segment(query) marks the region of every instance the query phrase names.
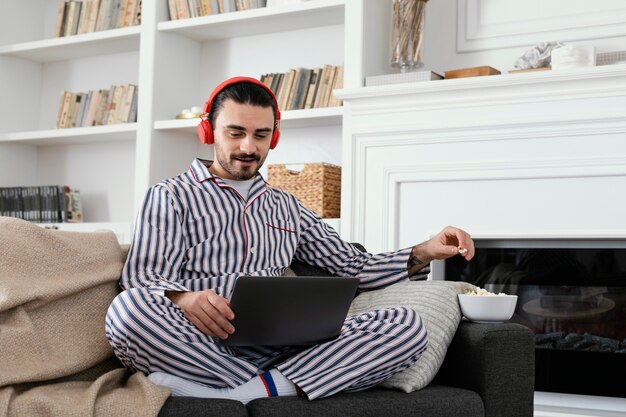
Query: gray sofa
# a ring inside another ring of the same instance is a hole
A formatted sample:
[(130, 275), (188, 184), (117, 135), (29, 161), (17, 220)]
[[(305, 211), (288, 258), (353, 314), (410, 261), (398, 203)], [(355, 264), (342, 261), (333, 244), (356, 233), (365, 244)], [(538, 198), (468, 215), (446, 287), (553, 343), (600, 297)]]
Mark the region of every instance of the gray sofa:
[[(158, 417), (232, 417), (244, 416), (265, 417), (308, 417), (335, 416), (339, 417), (410, 416), (442, 417), (446, 416), (479, 417), (531, 417), (533, 413), (534, 371), (534, 336), (527, 327), (511, 323), (499, 323), (479, 324), (462, 320), (449, 348), (443, 364), (433, 382), (425, 388), (408, 394), (400, 391), (380, 388), (375, 388), (360, 392), (340, 394), (329, 398), (312, 401), (299, 397), (280, 397), (253, 400), (245, 406), (238, 401), (228, 400), (169, 397), (161, 409)], [(297, 275), (327, 275), (322, 270), (295, 262), (291, 267)]]
[(245, 406), (238, 401), (176, 397), (169, 397), (160, 411), (159, 417), (207, 416), (304, 417), (335, 416), (339, 417), (410, 416), (442, 417), (446, 416), (529, 417), (533, 415), (534, 369), (534, 339), (531, 331), (523, 326), (511, 323), (491, 324), (479, 324), (462, 321), (450, 346), (443, 365), (434, 381), (426, 388), (409, 394), (394, 390), (376, 388), (361, 392), (340, 394), (329, 398), (312, 401), (298, 397), (282, 397), (253, 400)]
[[(298, 397), (256, 399), (245, 406), (236, 401), (169, 397), (167, 391), (152, 384), (142, 375), (127, 373), (114, 356), (103, 332), (103, 319), (111, 301), (119, 291), (117, 281), (126, 255), (112, 232), (83, 233), (46, 230), (28, 222), (0, 216), (0, 293), (9, 295), (0, 299), (0, 355), (4, 363), (0, 370), (0, 416), (64, 415), (103, 416), (158, 415), (162, 417), (175, 416), (360, 416), (481, 416), (500, 417), (531, 416), (533, 412), (534, 335), (527, 328), (513, 324), (479, 324), (461, 322), (448, 350), (446, 358), (434, 381), (423, 389), (409, 394), (399, 391), (376, 388), (356, 393), (343, 393), (330, 398), (312, 401)], [(323, 271), (294, 262), (292, 269), (298, 275), (321, 275)]]

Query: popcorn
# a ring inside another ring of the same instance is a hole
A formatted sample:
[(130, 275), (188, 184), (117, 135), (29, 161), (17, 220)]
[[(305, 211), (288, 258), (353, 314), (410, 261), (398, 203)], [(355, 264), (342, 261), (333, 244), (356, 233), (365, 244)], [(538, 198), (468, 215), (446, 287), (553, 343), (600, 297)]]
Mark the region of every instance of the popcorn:
[(471, 291), (467, 292), (465, 292), (465, 295), (484, 296), (503, 296), (508, 294), (502, 293), (502, 292), (497, 294), (495, 293), (490, 292), (484, 289), (479, 287), (475, 287), (475, 289)]

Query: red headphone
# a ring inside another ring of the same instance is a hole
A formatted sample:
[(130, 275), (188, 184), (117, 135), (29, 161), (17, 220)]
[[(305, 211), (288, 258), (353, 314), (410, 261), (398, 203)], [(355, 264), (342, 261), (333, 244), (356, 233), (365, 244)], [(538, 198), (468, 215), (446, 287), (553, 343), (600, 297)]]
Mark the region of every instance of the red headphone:
[(203, 111), (205, 115), (197, 126), (197, 130), (200, 141), (204, 144), (213, 144), (214, 140), (213, 127), (208, 119), (215, 97), (226, 88), (234, 84), (245, 82), (257, 85), (265, 89), (272, 98), (275, 110), (275, 123), (270, 144), (270, 149), (274, 149), (278, 142), (280, 135), (279, 127), (281, 117), (276, 97), (269, 87), (257, 79), (248, 77), (234, 77), (224, 81), (215, 88), (204, 105)]

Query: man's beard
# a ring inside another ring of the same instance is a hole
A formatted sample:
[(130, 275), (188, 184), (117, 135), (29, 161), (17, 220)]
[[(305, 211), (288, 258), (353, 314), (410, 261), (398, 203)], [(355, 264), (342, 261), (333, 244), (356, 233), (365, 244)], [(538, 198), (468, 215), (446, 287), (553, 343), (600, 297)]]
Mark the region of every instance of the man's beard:
[[(233, 154), (226, 158), (220, 151), (216, 152), (216, 157), (221, 167), (233, 177), (238, 180), (248, 180), (254, 177), (258, 172), (264, 161), (259, 154)], [(239, 168), (236, 167), (237, 162), (234, 162), (239, 159), (246, 161), (257, 161), (257, 164), (248, 166), (243, 166)]]

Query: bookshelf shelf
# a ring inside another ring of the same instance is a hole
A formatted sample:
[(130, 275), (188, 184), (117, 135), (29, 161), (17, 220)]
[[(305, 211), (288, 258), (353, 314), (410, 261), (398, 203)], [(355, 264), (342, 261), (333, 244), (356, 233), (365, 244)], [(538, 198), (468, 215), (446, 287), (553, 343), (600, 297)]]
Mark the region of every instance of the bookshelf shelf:
[(10, 142), (34, 145), (42, 145), (63, 144), (104, 142), (134, 139), (137, 128), (137, 123), (128, 123), (126, 124), (119, 124), (102, 126), (70, 128), (64, 129), (54, 129), (30, 131), (18, 132), (0, 133), (0, 143), (6, 143)]
[(105, 55), (139, 50), (140, 29), (139, 25), (122, 28), (65, 37), (54, 38), (8, 45), (0, 46), (0, 56), (11, 56), (41, 63), (51, 62)]
[[(343, 111), (343, 107), (330, 107), (323, 108), (296, 110), (286, 111), (282, 112), (281, 129), (317, 127), (341, 125), (342, 121)], [(162, 120), (154, 122), (154, 129), (159, 130), (169, 130), (173, 129), (185, 131), (195, 134), (199, 119), (195, 118), (193, 119), (184, 119)]]
[(248, 36), (326, 26), (343, 24), (345, 16), (345, 0), (318, 0), (298, 4), (264, 8), (260, 8), (243, 11), (186, 19), (160, 22), (157, 27), (159, 31), (177, 33), (198, 41), (203, 41)]

